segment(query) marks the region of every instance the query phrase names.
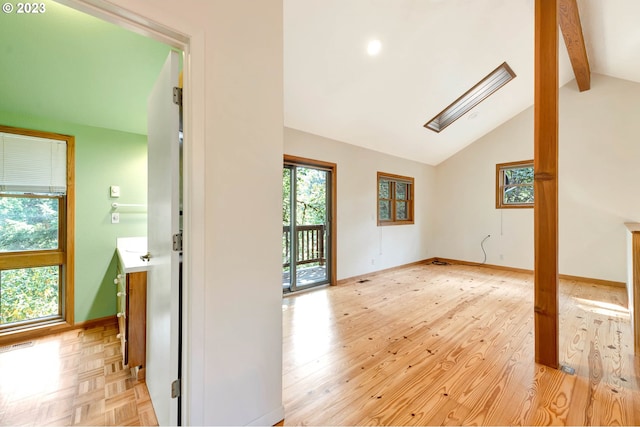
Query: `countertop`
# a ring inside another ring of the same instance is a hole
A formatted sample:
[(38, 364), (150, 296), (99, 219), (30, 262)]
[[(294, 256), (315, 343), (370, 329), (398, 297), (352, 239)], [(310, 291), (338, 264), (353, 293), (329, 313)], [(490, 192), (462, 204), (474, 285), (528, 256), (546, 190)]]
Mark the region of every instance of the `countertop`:
[(117, 238), (116, 247), (118, 256), (125, 273), (132, 273), (146, 271), (148, 270), (148, 262), (141, 260), (140, 256), (147, 254), (147, 237), (127, 237), (125, 238)]

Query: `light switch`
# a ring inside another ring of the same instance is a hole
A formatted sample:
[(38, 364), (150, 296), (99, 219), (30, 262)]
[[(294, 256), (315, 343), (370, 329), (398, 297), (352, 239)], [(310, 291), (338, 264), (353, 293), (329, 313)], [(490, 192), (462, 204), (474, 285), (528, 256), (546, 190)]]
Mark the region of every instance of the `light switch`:
[(120, 197), (120, 187), (116, 185), (112, 185), (111, 187), (110, 185), (110, 197), (112, 198), (116, 198)]
[(116, 224), (119, 223), (119, 213), (117, 212), (112, 212), (111, 215), (111, 222), (112, 224)]

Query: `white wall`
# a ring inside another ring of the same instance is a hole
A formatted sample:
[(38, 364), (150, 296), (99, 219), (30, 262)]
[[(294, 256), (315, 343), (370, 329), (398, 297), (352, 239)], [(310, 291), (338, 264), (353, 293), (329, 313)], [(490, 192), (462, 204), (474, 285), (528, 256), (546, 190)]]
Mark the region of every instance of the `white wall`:
[[(483, 262), (483, 254), (480, 243), (488, 234), (492, 235), (484, 244), (487, 253), (487, 263), (522, 268), (533, 268), (533, 209), (517, 209), (495, 210), (495, 164), (504, 162), (533, 159), (533, 137), (532, 108), (523, 112), (436, 167), (437, 197), (436, 223), (438, 256), (442, 257), (475, 262)], [(502, 261), (499, 254), (503, 254)]]
[[(640, 133), (640, 84), (593, 74), (591, 90), (579, 93), (574, 80), (560, 89), (559, 163), (559, 224), (560, 230), (559, 251), (560, 273), (564, 274), (622, 282), (626, 281), (625, 222), (640, 220), (640, 199), (638, 195), (640, 147), (638, 140)], [(487, 234), (492, 234), (485, 244), (488, 254), (487, 263), (529, 269), (533, 269), (533, 209), (495, 210), (495, 164), (533, 158), (533, 109), (529, 108), (443, 163), (436, 167), (437, 193), (436, 230), (438, 254), (443, 257), (479, 262), (484, 258), (479, 243)]]
[[(434, 198), (435, 168), (424, 164), (407, 160), (285, 127), (284, 136), (284, 150), (286, 154), (330, 162), (337, 164), (337, 278), (342, 279), (400, 265), (422, 260), (435, 255), (433, 245), (433, 214), (436, 207)], [(415, 224), (411, 225), (377, 227), (376, 205), (377, 171), (413, 177), (415, 181)]]
[(281, 174), (283, 150), (283, 104), (282, 1), (194, 0), (110, 0), (115, 4), (190, 37), (190, 51), (185, 63), (185, 180), (186, 308), (185, 363), (186, 425), (215, 425), (274, 424), (283, 418), (282, 395), (281, 252)]

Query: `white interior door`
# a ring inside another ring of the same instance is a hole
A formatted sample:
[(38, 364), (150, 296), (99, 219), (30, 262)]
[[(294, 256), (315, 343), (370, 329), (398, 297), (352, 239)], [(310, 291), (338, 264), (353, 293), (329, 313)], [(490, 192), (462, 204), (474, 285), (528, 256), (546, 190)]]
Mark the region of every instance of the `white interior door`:
[(155, 411), (160, 425), (178, 425), (177, 399), (171, 398), (171, 383), (178, 378), (179, 288), (179, 253), (173, 250), (173, 235), (179, 233), (179, 106), (173, 102), (173, 88), (178, 85), (178, 53), (171, 51), (148, 99), (148, 242), (149, 262), (147, 292), (147, 340), (146, 381)]

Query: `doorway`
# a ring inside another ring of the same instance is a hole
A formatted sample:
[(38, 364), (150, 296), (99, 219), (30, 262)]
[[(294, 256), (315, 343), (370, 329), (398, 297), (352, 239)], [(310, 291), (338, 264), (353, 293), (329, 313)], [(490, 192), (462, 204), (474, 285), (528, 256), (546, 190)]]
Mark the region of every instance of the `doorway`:
[[(147, 92), (140, 96), (137, 89), (145, 86), (132, 76), (139, 77), (147, 71), (147, 67), (131, 67), (132, 61), (116, 60), (102, 52), (132, 52), (130, 56), (137, 56), (145, 59), (160, 50), (165, 56), (168, 50), (179, 51), (180, 55), (188, 55), (189, 47), (189, 39), (185, 36), (104, 1), (72, 0), (60, 0), (61, 5), (56, 2), (46, 2), (47, 14), (41, 16), (34, 27), (54, 34), (73, 35), (76, 29), (81, 29), (86, 38), (75, 37), (72, 44), (74, 52), (81, 47), (92, 46), (88, 50), (109, 59), (108, 66), (100, 66), (101, 62), (87, 55), (81, 56), (74, 62), (74, 69), (81, 68), (81, 64), (86, 64), (86, 72), (81, 74), (91, 80), (90, 88), (95, 87), (97, 92), (92, 97), (99, 106), (100, 115), (110, 122), (107, 126), (113, 125), (113, 129), (103, 126), (99, 126), (101, 122), (83, 121), (88, 114), (80, 114), (81, 110), (89, 112), (93, 104), (78, 101), (73, 92), (85, 87), (80, 85), (84, 80), (61, 79), (54, 84), (41, 84), (53, 88), (65, 87), (65, 93), (69, 95), (69, 101), (60, 104), (75, 106), (78, 126), (92, 126), (91, 130), (83, 130), (82, 138), (78, 138), (79, 146), (83, 148), (83, 167), (78, 169), (76, 177), (89, 190), (81, 193), (83, 200), (78, 212), (84, 214), (75, 216), (78, 221), (78, 230), (89, 230), (77, 239), (84, 249), (76, 251), (87, 261), (100, 260), (99, 268), (89, 269), (84, 262), (76, 262), (76, 266), (81, 265), (83, 276), (76, 275), (76, 282), (82, 284), (73, 289), (65, 296), (72, 297), (79, 294), (77, 308), (84, 310), (79, 317), (80, 321), (91, 321), (98, 317), (106, 319), (110, 317), (110, 303), (115, 308), (116, 294), (112, 282), (115, 275), (116, 261), (114, 255), (116, 237), (129, 236), (152, 235), (146, 230), (145, 219), (136, 212), (132, 216), (130, 210), (118, 214), (116, 222), (111, 220), (110, 201), (106, 203), (107, 196), (103, 190), (108, 187), (102, 182), (109, 178), (108, 184), (118, 184), (116, 180), (125, 178), (112, 171), (103, 174), (99, 166), (109, 170), (107, 161), (110, 157), (100, 159), (92, 153), (101, 151), (91, 149), (91, 143), (96, 141), (96, 145), (101, 147), (109, 145), (119, 164), (126, 164), (128, 169), (136, 170), (134, 175), (142, 177), (146, 168), (139, 167), (137, 160), (143, 158), (144, 150), (136, 151), (136, 157), (126, 156), (130, 152), (118, 150), (129, 141), (139, 144), (145, 131), (137, 128), (139, 124), (146, 125), (146, 105)], [(177, 380), (181, 362), (181, 350), (173, 336), (181, 331), (179, 308), (180, 299), (175, 297), (180, 285), (172, 271), (170, 289), (172, 293), (170, 298), (161, 300), (154, 299), (154, 293), (166, 290), (167, 286), (157, 287), (153, 277), (149, 279), (148, 287), (154, 291), (148, 294), (147, 304), (148, 312), (154, 316), (146, 325), (149, 331), (147, 342), (156, 346), (147, 351), (147, 385), (150, 391), (159, 390), (151, 396), (160, 424), (176, 425), (189, 416), (187, 409), (181, 414), (176, 402), (180, 397), (180, 384)], [(131, 107), (129, 116), (131, 128), (116, 127), (117, 117), (112, 111), (124, 111), (115, 107), (107, 87), (126, 87)], [(147, 182), (155, 185), (157, 181), (152, 181), (146, 178), (138, 180), (130, 180), (123, 189), (122, 207), (134, 201), (136, 207), (150, 191), (138, 191)], [(62, 270), (49, 268), (44, 272), (40, 264), (36, 265), (29, 259), (29, 271), (42, 276), (46, 275), (52, 277), (46, 281), (53, 282), (50, 288), (68, 277), (73, 279), (74, 269), (70, 266)], [(65, 131), (68, 122), (73, 129), (77, 124), (66, 119), (61, 108), (60, 115), (45, 116), (41, 119), (34, 113), (24, 112), (24, 117), (34, 116), (33, 121), (42, 121), (43, 125), (49, 127), (49, 123), (53, 123), (56, 131)], [(48, 49), (42, 44), (42, 51), (50, 55), (26, 55), (28, 57), (49, 59), (52, 55), (57, 55), (56, 64), (60, 62), (59, 57), (68, 58), (63, 47), (71, 44), (55, 43), (47, 44), (57, 48)], [(35, 96), (22, 96), (31, 100), (38, 99), (36, 107), (43, 111), (48, 111), (40, 106), (49, 105), (59, 105), (52, 102), (61, 98), (40, 90)], [(181, 251), (173, 249), (173, 234), (157, 233), (171, 252), (173, 270), (180, 268), (173, 261), (182, 255)], [(149, 204), (146, 216), (150, 218), (164, 218), (169, 204), (162, 204), (160, 214)], [(154, 43), (139, 43), (123, 44), (123, 41), (129, 41), (132, 37), (123, 35), (133, 33), (141, 35), (138, 39), (153, 39)], [(53, 253), (53, 248), (47, 247), (48, 252), (39, 258), (47, 257), (46, 264), (64, 257), (64, 253)], [(28, 28), (23, 24), (18, 24), (11, 34), (17, 35), (11, 39), (22, 39)], [(153, 262), (160, 262), (169, 258), (152, 249)], [(6, 59), (3, 64), (13, 62), (26, 70), (33, 69), (48, 69), (43, 66), (29, 68), (19, 61), (10, 61)], [(118, 74), (114, 70), (125, 71), (132, 75), (131, 79), (118, 78)], [(189, 121), (186, 116), (185, 140), (188, 146), (189, 136)], [(97, 78), (97, 71), (109, 69), (109, 76)], [(59, 308), (55, 307), (43, 314), (59, 316)], [(173, 212), (182, 215), (182, 208), (173, 203), (171, 207)], [(114, 137), (110, 134), (101, 132), (104, 129), (123, 132)], [(74, 305), (73, 300), (65, 305), (69, 313), (73, 314)], [(61, 233), (70, 228), (60, 222), (57, 229)], [(188, 147), (184, 170), (188, 170), (190, 156)], [(89, 35), (103, 38), (99, 42), (91, 43)], [(189, 77), (187, 68), (190, 64), (184, 60), (185, 80)], [(171, 86), (166, 93), (172, 99), (176, 93)], [(146, 55), (145, 46), (152, 44), (152, 54)], [(143, 111), (137, 103), (141, 98), (145, 113), (137, 114)], [(22, 115), (15, 114), (18, 119), (9, 116), (10, 120), (23, 120)], [(59, 27), (61, 22), (65, 31), (50, 31)], [(189, 216), (188, 201), (185, 205), (185, 217)], [(46, 205), (49, 210), (58, 205), (51, 202)], [(174, 169), (181, 171), (182, 160), (179, 164), (175, 164)], [(151, 82), (157, 75), (145, 74)], [(176, 129), (173, 140), (177, 145), (178, 133)], [(58, 122), (65, 123), (62, 130), (58, 130)], [(69, 239), (69, 247), (72, 248), (76, 241)], [(162, 191), (166, 193), (169, 186), (163, 184)], [(70, 214), (74, 214), (75, 209), (64, 209)], [(13, 44), (12, 51), (22, 51)], [(157, 344), (162, 344), (169, 343), (159, 350)], [(160, 328), (168, 323), (172, 324), (170, 328)], [(111, 27), (120, 27), (118, 31), (111, 31)], [(153, 159), (151, 163), (157, 167), (159, 163)], [(171, 364), (171, 369), (164, 369), (167, 363)], [(32, 42), (34, 49), (41, 45)], [(22, 281), (21, 276), (11, 282)], [(185, 250), (185, 261), (190, 262)], [(9, 278), (3, 274), (3, 283)], [(54, 72), (44, 74), (58, 76)], [(90, 269), (92, 274), (83, 274)], [(184, 403), (186, 408), (188, 402), (185, 398)], [(156, 63), (148, 59), (146, 63)], [(33, 196), (29, 195), (29, 200), (34, 200)], [(18, 199), (12, 195), (13, 202)], [(178, 398), (172, 399), (172, 393)], [(89, 159), (96, 163), (88, 163)], [(34, 258), (31, 252), (29, 258)], [(89, 201), (98, 201), (90, 204)], [(109, 224), (103, 227), (102, 223)], [(189, 82), (185, 81), (187, 88)], [(59, 249), (60, 244), (54, 248)], [(170, 379), (165, 378), (170, 375)]]
[(328, 284), (335, 284), (335, 224), (333, 220), (335, 216), (335, 182), (336, 164), (289, 156), (285, 156), (283, 168), (283, 204), (282, 217), (283, 221), (282, 244), (282, 281), (283, 293), (288, 293)]

